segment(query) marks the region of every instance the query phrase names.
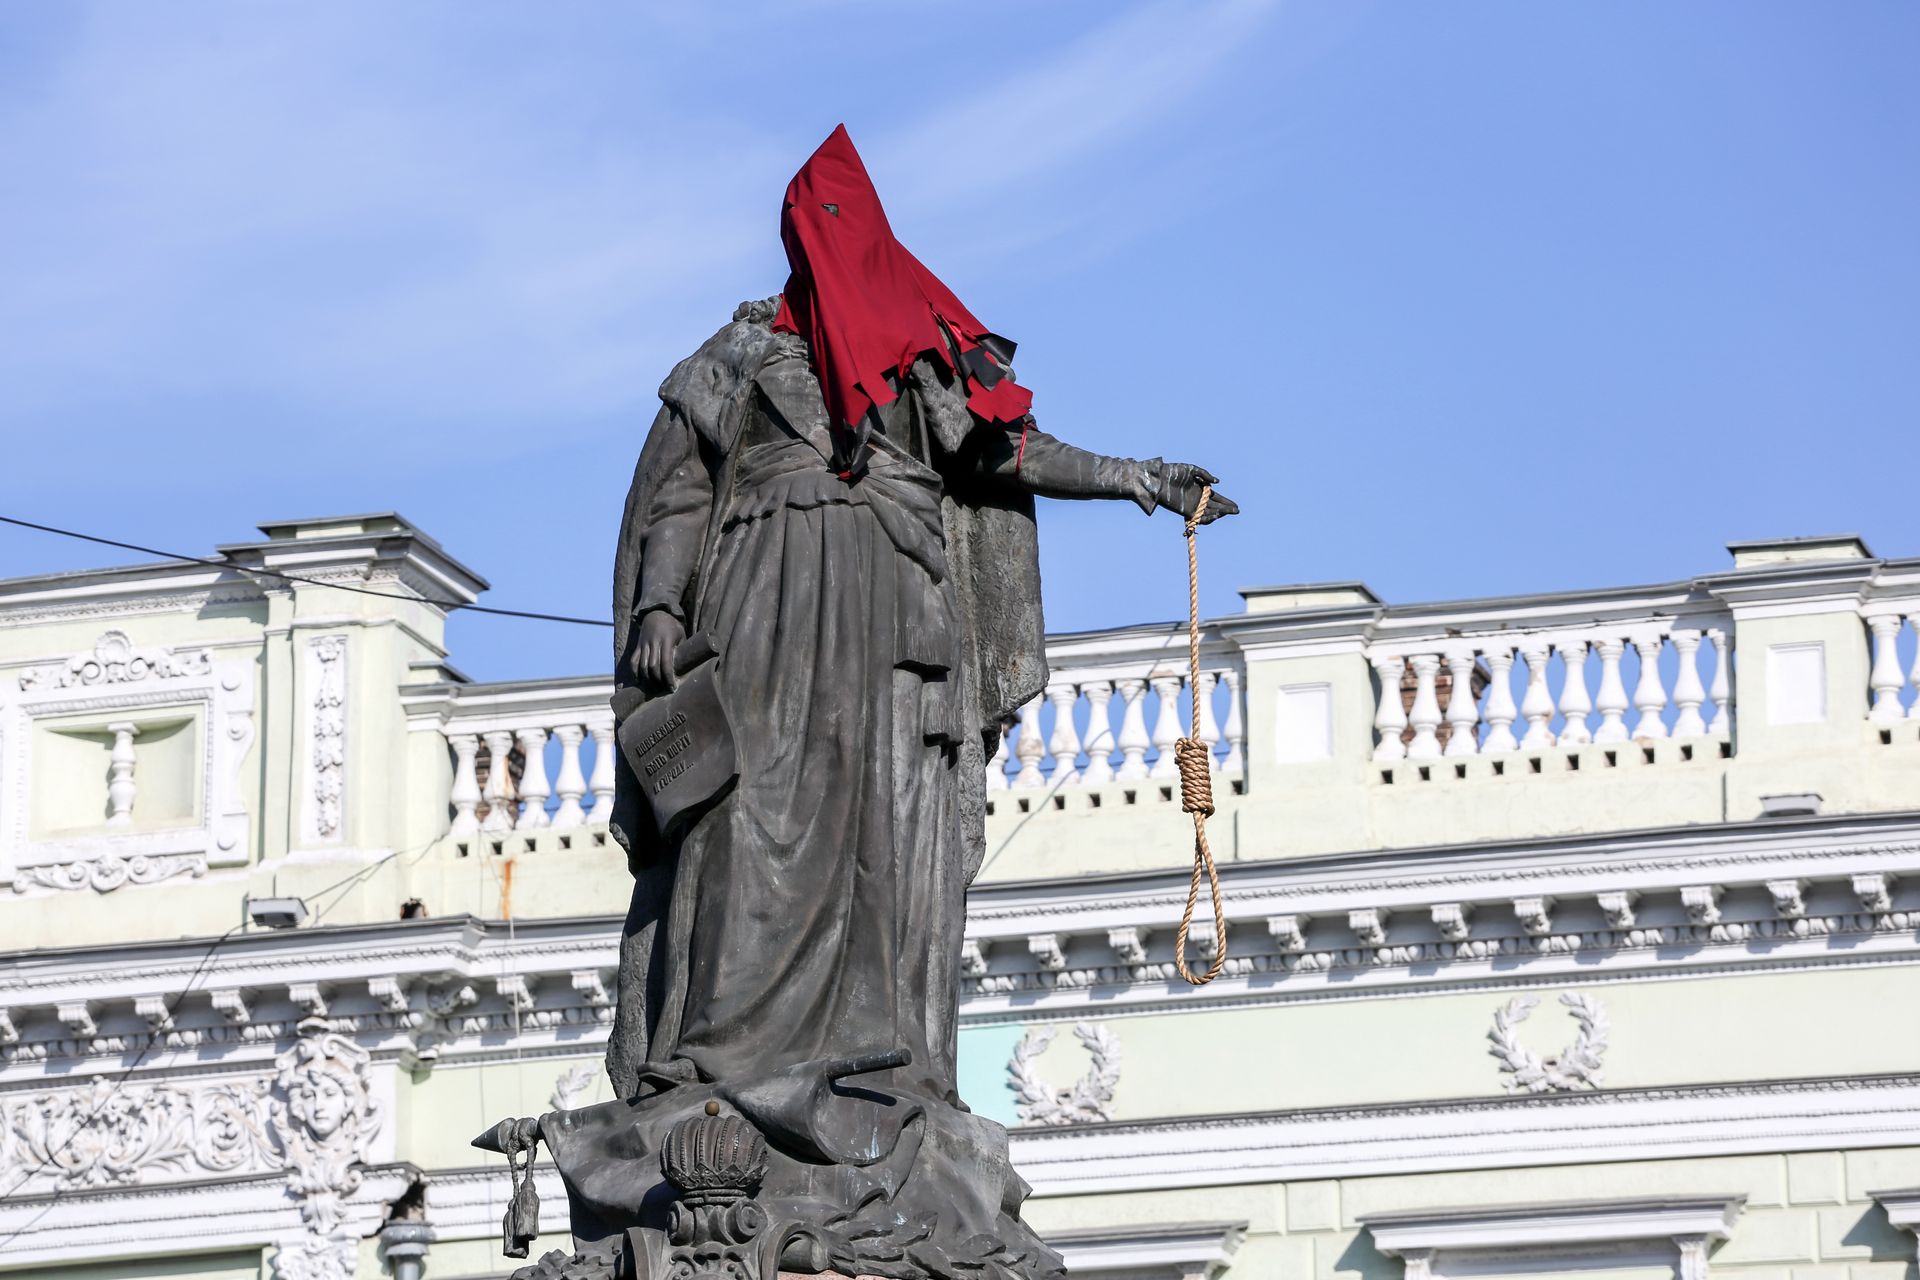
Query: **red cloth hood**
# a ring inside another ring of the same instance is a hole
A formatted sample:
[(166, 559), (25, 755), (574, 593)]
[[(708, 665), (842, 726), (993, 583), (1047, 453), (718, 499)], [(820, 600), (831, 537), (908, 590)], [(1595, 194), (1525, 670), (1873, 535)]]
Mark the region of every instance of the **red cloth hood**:
[(964, 379), (969, 408), (982, 419), (1013, 424), (1030, 411), (1031, 393), (1017, 385), (983, 344), (991, 344), (1002, 359), (1011, 359), (1012, 344), (988, 331), (954, 294), (895, 239), (879, 198), (843, 124), (837, 127), (793, 178), (786, 192), (780, 230), (792, 270), (772, 327), (801, 336), (808, 342), (832, 422), (859, 437), (868, 411), (896, 399), (885, 375), (903, 377), (918, 356), (926, 353)]

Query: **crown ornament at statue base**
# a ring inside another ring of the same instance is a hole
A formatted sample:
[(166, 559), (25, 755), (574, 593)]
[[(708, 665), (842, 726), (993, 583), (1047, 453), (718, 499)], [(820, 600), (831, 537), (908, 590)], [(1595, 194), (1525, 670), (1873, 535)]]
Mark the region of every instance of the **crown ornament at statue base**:
[(551, 1152), (567, 1190), (575, 1251), (554, 1251), (513, 1273), (514, 1280), (774, 1280), (782, 1274), (880, 1277), (889, 1280), (1056, 1280), (1064, 1273), (1059, 1258), (1018, 1219), (1028, 1188), (1008, 1163), (1004, 1128), (943, 1100), (921, 1098), (878, 1084), (849, 1083), (906, 1064), (899, 1050), (802, 1064), (738, 1086), (655, 1078), (648, 1096), (498, 1123), (473, 1145), (507, 1155), (516, 1186), (502, 1229), (507, 1255), (522, 1258), (540, 1231), (532, 1168), (542, 1143)]

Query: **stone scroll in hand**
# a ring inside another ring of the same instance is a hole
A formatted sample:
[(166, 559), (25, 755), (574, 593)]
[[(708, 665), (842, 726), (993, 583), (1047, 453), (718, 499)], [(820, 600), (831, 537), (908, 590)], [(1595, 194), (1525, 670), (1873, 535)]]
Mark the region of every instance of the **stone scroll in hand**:
[(616, 714), (622, 717), (617, 742), (651, 809), (659, 832), (670, 835), (732, 786), (740, 772), (734, 736), (716, 684), (718, 654), (708, 634), (696, 631), (676, 648), (673, 659), (674, 683), (672, 690), (641, 702), (638, 690), (623, 689), (616, 694)]

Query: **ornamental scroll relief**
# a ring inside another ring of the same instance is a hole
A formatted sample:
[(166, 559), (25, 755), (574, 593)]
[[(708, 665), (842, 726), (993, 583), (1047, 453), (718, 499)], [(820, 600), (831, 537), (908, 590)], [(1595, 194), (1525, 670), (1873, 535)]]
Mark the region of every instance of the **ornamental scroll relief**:
[(372, 1088), (369, 1053), (344, 1037), (312, 1027), (276, 1058), (271, 1076), (201, 1085), (121, 1084), (100, 1076), (84, 1087), (52, 1091), (0, 1104), (0, 1165), (28, 1170), (29, 1192), (88, 1190), (279, 1170), (301, 1208), (302, 1232), (281, 1243), (274, 1260), (276, 1274), (291, 1280), (346, 1280), (353, 1275), (359, 1243), (345, 1221), (345, 1201), (361, 1184), (363, 1167), (384, 1117)]

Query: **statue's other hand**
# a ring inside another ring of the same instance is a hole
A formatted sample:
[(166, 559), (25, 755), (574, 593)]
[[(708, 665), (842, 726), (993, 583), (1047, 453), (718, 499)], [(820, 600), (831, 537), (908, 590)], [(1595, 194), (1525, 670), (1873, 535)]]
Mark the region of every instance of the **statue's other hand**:
[[(1199, 465), (1183, 463), (1162, 464), (1159, 492), (1155, 496), (1160, 505), (1177, 512), (1184, 518), (1191, 517), (1198, 505), (1202, 486), (1211, 487), (1218, 484), (1218, 478)], [(1238, 514), (1238, 504), (1217, 491), (1210, 493), (1200, 524), (1207, 524), (1221, 517)]]
[(685, 638), (685, 630), (680, 621), (665, 609), (654, 609), (643, 615), (640, 622), (639, 636), (634, 648), (633, 662), (635, 674), (651, 681), (662, 688), (671, 688), (674, 682), (673, 663), (674, 651)]

